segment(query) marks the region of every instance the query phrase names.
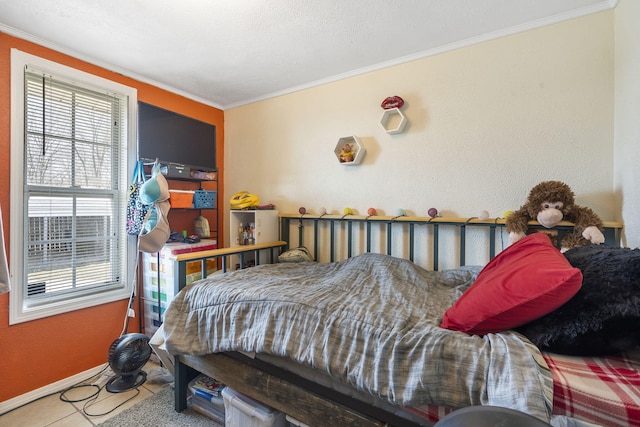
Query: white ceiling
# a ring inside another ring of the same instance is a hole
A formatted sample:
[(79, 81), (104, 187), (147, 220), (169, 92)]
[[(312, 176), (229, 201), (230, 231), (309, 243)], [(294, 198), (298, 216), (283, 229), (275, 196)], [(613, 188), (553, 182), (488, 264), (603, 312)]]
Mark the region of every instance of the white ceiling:
[(617, 0), (182, 0), (0, 0), (0, 30), (217, 107), (225, 109), (431, 55), (475, 43), (615, 7)]

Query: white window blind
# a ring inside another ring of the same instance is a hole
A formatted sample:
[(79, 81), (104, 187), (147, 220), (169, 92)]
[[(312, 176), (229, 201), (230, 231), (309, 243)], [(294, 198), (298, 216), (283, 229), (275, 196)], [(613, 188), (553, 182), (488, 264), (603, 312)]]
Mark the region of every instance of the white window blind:
[(123, 265), (126, 245), (120, 239), (119, 229), (123, 228), (119, 187), (119, 171), (124, 163), (123, 126), (125, 122), (126, 101), (117, 97), (82, 88), (45, 74), (26, 70), (25, 79), (26, 88), (25, 107), (26, 126), (25, 133), (25, 162), (24, 177), (27, 212), (24, 227), (27, 232), (25, 252), (27, 282), (24, 296), (31, 304), (112, 287), (124, 287)]
[[(29, 65), (23, 68), (23, 132), (21, 180), (22, 186), (22, 214), (20, 218), (22, 234), (20, 265), (11, 264), (13, 273), (19, 268), (20, 287), (12, 292), (20, 292), (20, 310), (11, 309), (13, 323), (101, 303), (127, 294), (128, 273), (127, 252), (130, 246), (125, 230), (125, 209), (128, 185), (126, 175), (129, 133), (128, 128), (130, 101), (126, 95), (88, 84)], [(12, 173), (17, 168), (12, 157)], [(101, 294), (112, 296), (101, 300)], [(15, 220), (12, 214), (12, 229)]]

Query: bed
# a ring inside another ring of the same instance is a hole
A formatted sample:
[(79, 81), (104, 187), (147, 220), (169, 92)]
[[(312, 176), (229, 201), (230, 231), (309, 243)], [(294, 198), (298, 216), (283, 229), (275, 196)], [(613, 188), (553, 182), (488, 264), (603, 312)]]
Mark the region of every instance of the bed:
[[(278, 256), (261, 257), (270, 263), (238, 271), (221, 273), (184, 288), (166, 311), (163, 327), (166, 348), (175, 356), (176, 411), (186, 408), (186, 383), (195, 372), (203, 372), (241, 392), (279, 410), (308, 425), (430, 425), (454, 409), (475, 405), (492, 405), (516, 409), (558, 426), (590, 422), (602, 425), (639, 425), (638, 355), (632, 351), (616, 357), (590, 358), (557, 355), (536, 347), (524, 333), (535, 335), (536, 322), (526, 323), (531, 330), (510, 327), (514, 316), (492, 315), (479, 322), (459, 314), (477, 311), (468, 296), (490, 286), (478, 287), (479, 283), (503, 278), (506, 252), (530, 261), (531, 253), (506, 250), (503, 220), (384, 217), (281, 215), (281, 236), (290, 259), (303, 262), (277, 262)], [(575, 266), (547, 272), (551, 277), (563, 276), (550, 298), (569, 300), (578, 290)], [(555, 266), (559, 252), (540, 245), (536, 236), (528, 244), (545, 254), (540, 263)], [(518, 310), (516, 317), (531, 316), (532, 321), (540, 317), (540, 305), (559, 309), (547, 300)], [(620, 225), (608, 223), (605, 232), (608, 246), (614, 247), (619, 241)], [(573, 388), (574, 378), (585, 378), (580, 365), (593, 373), (576, 394)], [(306, 246), (319, 262), (305, 260), (298, 247)], [(612, 393), (603, 393), (601, 384), (615, 385)], [(562, 224), (558, 233), (569, 230), (572, 224)], [(271, 249), (262, 247), (241, 249), (260, 251)], [(610, 367), (605, 370), (592, 369), (602, 364)], [(610, 402), (599, 408), (594, 402)], [(481, 297), (492, 299), (490, 292)]]

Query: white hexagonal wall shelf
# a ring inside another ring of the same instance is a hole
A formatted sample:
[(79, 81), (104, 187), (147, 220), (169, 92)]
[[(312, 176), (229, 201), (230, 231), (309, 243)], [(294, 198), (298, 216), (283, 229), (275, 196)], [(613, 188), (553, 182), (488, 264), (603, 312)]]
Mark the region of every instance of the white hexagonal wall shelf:
[(335, 147), (334, 152), (337, 159), (341, 164), (348, 166), (356, 165), (360, 163), (367, 152), (357, 136), (348, 136), (346, 137), (341, 137), (338, 141)]
[(407, 118), (403, 115), (399, 108), (391, 108), (385, 110), (380, 120), (380, 123), (386, 133), (391, 134), (402, 133), (407, 122)]

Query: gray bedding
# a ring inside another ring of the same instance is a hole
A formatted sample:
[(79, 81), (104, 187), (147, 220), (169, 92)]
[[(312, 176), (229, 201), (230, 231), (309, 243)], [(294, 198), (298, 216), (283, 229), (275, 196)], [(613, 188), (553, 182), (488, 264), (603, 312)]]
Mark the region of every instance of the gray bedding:
[(381, 397), (402, 407), (432, 404), (454, 408), (480, 404), (509, 407), (523, 411), (545, 420), (550, 416), (552, 379), (539, 351), (522, 336), (514, 332), (473, 336), (440, 328), (439, 324), (443, 314), (474, 280), (481, 268), (467, 267), (439, 272), (428, 271), (408, 261), (381, 254), (362, 254), (347, 260), (331, 263), (284, 263), (265, 265), (214, 276), (188, 286), (176, 296), (165, 313), (164, 326), (166, 346), (169, 353), (198, 355), (226, 351), (256, 352), (286, 357), (324, 372), (356, 388)]

